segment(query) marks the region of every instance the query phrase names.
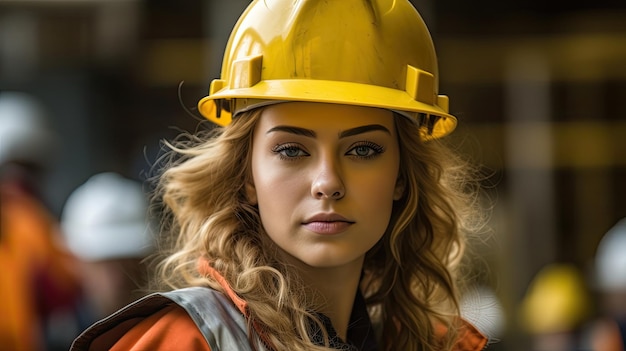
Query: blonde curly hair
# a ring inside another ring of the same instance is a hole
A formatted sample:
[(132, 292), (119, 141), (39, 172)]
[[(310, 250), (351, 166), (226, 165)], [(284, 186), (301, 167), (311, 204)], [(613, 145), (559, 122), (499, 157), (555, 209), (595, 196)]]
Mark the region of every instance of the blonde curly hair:
[[(198, 270), (198, 260), (205, 259), (222, 275), (234, 291), (248, 303), (250, 334), (255, 335), (253, 325), (262, 326), (267, 344), (278, 350), (326, 350), (330, 348), (313, 345), (310, 336), (310, 321), (316, 322), (323, 332), (322, 324), (312, 312), (316, 308), (295, 271), (284, 264), (276, 253), (276, 246), (264, 231), (257, 208), (247, 200), (245, 186), (251, 177), (251, 153), (253, 132), (262, 112), (261, 108), (240, 115), (228, 127), (212, 129), (169, 142), (169, 161), (159, 178), (154, 197), (160, 204), (163, 211), (161, 260), (157, 267), (157, 289), (173, 289), (191, 286), (208, 286), (221, 292), (222, 288), (212, 277), (204, 275)], [(477, 185), (474, 169), (438, 140), (423, 141), (416, 123), (396, 114), (395, 120), (400, 149), (400, 180), (406, 185), (403, 197), (394, 203), (391, 220), (384, 236), (366, 255), (361, 286), (374, 323), (381, 326), (381, 342), (386, 350), (444, 350), (452, 348), (455, 338), (455, 318), (459, 315), (457, 299), (456, 269), (464, 251), (465, 236), (480, 226), (476, 219), (481, 218), (477, 204)], [(435, 325), (443, 325), (449, 331), (443, 338), (435, 334)]]

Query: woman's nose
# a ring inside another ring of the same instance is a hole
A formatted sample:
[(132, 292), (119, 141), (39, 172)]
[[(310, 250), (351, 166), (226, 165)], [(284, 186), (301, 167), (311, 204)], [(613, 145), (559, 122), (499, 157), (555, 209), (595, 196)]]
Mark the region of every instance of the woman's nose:
[(343, 198), (345, 194), (345, 188), (342, 177), (337, 166), (332, 162), (323, 162), (316, 176), (313, 181), (311, 191), (312, 196), (318, 199), (333, 199), (335, 200)]

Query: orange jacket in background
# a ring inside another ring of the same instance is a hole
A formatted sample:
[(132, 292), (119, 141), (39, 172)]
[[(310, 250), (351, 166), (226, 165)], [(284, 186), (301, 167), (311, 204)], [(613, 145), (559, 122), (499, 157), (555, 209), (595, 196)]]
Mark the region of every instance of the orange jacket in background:
[(0, 184), (0, 347), (7, 350), (18, 351), (28, 351), (45, 350), (45, 344), (41, 330), (46, 316), (59, 308), (71, 305), (78, 296), (79, 286), (78, 278), (74, 271), (73, 257), (60, 246), (57, 222), (39, 202), (18, 186), (11, 184)]

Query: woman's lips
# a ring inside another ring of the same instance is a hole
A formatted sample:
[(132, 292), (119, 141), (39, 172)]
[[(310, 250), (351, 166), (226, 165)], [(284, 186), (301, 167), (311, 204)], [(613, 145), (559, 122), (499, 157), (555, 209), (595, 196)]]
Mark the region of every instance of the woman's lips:
[(344, 221), (311, 221), (313, 222), (304, 223), (303, 226), (307, 229), (318, 234), (330, 235), (333, 234), (338, 234), (348, 229), (353, 223)]
[(341, 215), (334, 213), (318, 213), (304, 221), (302, 225), (307, 229), (315, 233), (327, 235), (340, 233), (348, 229), (354, 222), (349, 220)]

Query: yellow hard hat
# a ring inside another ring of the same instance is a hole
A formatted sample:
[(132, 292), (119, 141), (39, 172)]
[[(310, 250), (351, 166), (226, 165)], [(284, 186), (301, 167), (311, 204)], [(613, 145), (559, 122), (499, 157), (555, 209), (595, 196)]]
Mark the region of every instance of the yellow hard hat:
[(563, 263), (552, 263), (542, 268), (537, 274), (529, 286), (527, 293), (521, 304), (521, 314), (522, 322), (527, 331), (534, 334), (560, 333), (574, 330), (587, 318), (590, 311), (590, 298), (587, 292), (585, 282), (581, 272), (574, 265)]
[(438, 138), (450, 133), (456, 126), (456, 118), (448, 113), (448, 97), (438, 94), (438, 72), (436, 55), (430, 34), (423, 20), (408, 0), (352, 0), (330, 1), (304, 0), (255, 0), (246, 9), (233, 29), (225, 51), (220, 79), (212, 80), (209, 95), (199, 101), (198, 108), (202, 115), (216, 124), (224, 126), (230, 124), (232, 118), (241, 112), (272, 103), (294, 101), (336, 103), (391, 109), (420, 123), (423, 137), (427, 139)]

